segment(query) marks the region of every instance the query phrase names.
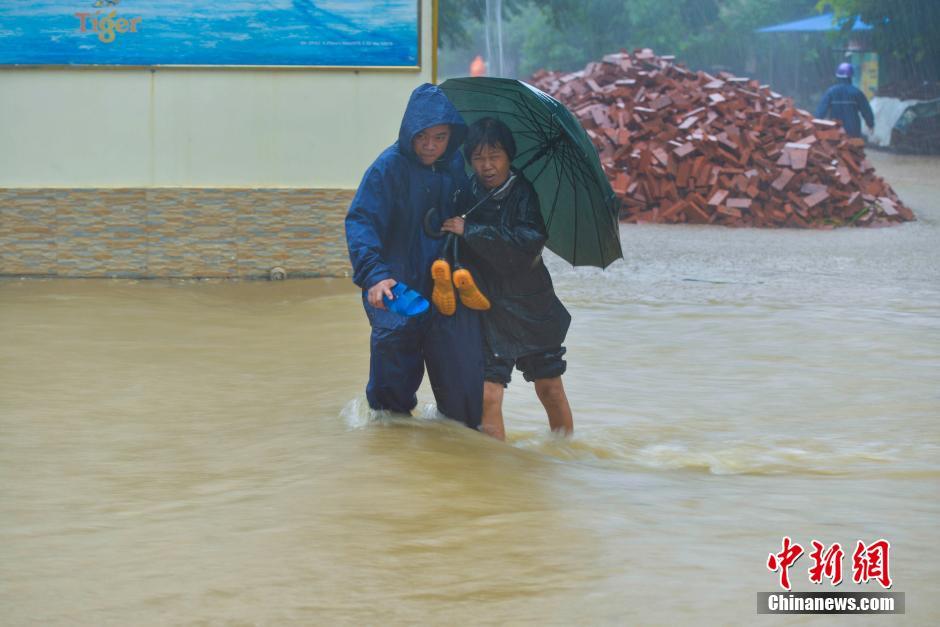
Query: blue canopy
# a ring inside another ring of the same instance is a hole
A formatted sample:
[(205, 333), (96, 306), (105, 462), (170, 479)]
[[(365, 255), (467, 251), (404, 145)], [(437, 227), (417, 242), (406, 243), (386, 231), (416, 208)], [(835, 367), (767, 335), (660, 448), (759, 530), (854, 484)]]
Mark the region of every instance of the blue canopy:
[[(761, 28), (755, 31), (761, 33), (778, 32), (824, 32), (841, 30), (842, 25), (846, 20), (836, 21), (832, 13), (823, 14), (804, 19)], [(847, 18), (855, 20), (851, 30), (858, 31), (871, 30), (872, 26), (863, 22), (857, 18)]]

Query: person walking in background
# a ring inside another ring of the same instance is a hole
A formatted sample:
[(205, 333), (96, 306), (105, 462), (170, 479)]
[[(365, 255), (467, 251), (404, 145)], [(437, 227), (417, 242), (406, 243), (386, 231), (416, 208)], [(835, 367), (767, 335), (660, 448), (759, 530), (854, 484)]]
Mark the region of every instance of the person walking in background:
[(482, 411), (483, 357), (479, 313), (459, 305), (447, 317), (434, 309), (411, 318), (387, 309), (383, 299), (394, 300), (393, 287), (400, 283), (430, 299), (432, 284), (429, 268), (441, 255), (443, 240), (428, 235), (424, 222), (429, 211), (438, 217), (433, 229), (439, 229), (443, 219), (455, 214), (456, 199), (467, 184), (463, 160), (458, 150), (467, 129), (462, 117), (438, 87), (425, 83), (414, 90), (405, 110), (397, 142), (382, 152), (366, 171), (345, 219), (347, 245), (353, 270), (353, 282), (362, 289), (362, 302), (371, 326), (370, 370), (366, 393), (370, 408), (408, 414), (417, 404), (416, 394), (426, 367), (439, 412), (450, 418), (464, 422), (468, 427), (478, 428)]
[(822, 119), (837, 119), (841, 121), (846, 133), (853, 137), (862, 137), (860, 117), (862, 117), (871, 132), (874, 127), (874, 116), (868, 101), (864, 93), (852, 84), (853, 66), (847, 62), (843, 62), (837, 67), (836, 76), (840, 81), (827, 90), (815, 113), (816, 117)]

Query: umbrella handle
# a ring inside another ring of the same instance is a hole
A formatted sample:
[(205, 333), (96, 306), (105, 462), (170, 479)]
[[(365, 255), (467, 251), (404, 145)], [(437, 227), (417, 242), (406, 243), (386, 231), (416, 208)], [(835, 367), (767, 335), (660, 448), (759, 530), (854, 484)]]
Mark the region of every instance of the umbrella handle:
[(558, 143), (563, 139), (563, 135), (559, 133), (550, 140), (534, 155), (522, 166), (518, 170), (523, 171), (547, 153), (553, 150)]
[(494, 188), (485, 196), (472, 207), (460, 216), (461, 218), (466, 219), (466, 217), (488, 201), (495, 195), (499, 188)]
[(435, 231), (433, 227), (433, 221), (438, 208), (433, 207), (427, 211), (424, 217), (423, 224), (425, 235), (434, 239), (440, 239), (446, 235), (439, 231)]

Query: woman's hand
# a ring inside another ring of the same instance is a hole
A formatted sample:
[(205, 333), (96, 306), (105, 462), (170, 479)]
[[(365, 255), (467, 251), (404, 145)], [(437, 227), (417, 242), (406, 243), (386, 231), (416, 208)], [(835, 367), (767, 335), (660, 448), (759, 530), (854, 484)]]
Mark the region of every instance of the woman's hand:
[(455, 217), (445, 220), (440, 231), (447, 232), (453, 233), (459, 236), (463, 236), (464, 232), (465, 221), (464, 218), (458, 217)]

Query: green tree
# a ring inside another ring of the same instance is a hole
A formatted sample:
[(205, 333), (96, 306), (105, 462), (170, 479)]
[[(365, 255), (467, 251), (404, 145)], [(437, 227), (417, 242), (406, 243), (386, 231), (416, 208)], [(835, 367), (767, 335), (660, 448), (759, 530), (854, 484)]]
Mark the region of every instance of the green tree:
[[(833, 42), (817, 34), (772, 35), (754, 32), (761, 27), (813, 15), (818, 0), (539, 0), (503, 0), (507, 18), (503, 26), (505, 52), (511, 74), (524, 78), (541, 68), (564, 71), (582, 69), (586, 63), (618, 50), (651, 47), (660, 55), (674, 55), (692, 68), (711, 71), (726, 70), (778, 84), (783, 91), (798, 98), (802, 107), (813, 106), (818, 94), (830, 82), (834, 60)], [(441, 56), (443, 76), (465, 75), (470, 59), (482, 52), (484, 1), (441, 0), (443, 52)], [(448, 37), (445, 30), (459, 27), (461, 37)]]
[(854, 22), (851, 18), (858, 17), (873, 27), (873, 40), (878, 53), (894, 58), (899, 78), (930, 80), (940, 80), (940, 2), (936, 0), (824, 0), (817, 3), (817, 8), (821, 11), (831, 6), (838, 18), (847, 18), (843, 28), (848, 30)]
[[(467, 46), (472, 42), (474, 27), (484, 20), (486, 13), (486, 0), (439, 0), (438, 7), (439, 33), (440, 44), (451, 48)], [(529, 4), (529, 0), (502, 0), (501, 4), (504, 17), (510, 17), (518, 14), (523, 7)]]
[[(750, 61), (753, 70), (754, 53), (775, 43), (763, 35), (755, 33), (756, 28), (778, 22), (805, 17), (813, 12), (816, 0), (593, 0), (589, 2), (578, 0), (547, 0), (539, 5), (547, 19), (531, 20), (523, 50), (530, 53), (519, 66), (533, 69), (543, 66), (561, 70), (575, 69), (588, 61), (618, 50), (651, 47), (660, 55), (671, 54), (697, 69), (724, 68), (745, 71)], [(794, 55), (813, 54), (809, 47), (790, 51)], [(558, 59), (568, 63), (547, 63)], [(538, 65), (539, 56), (547, 61)]]
[[(546, 44), (551, 52), (552, 43), (562, 49), (573, 49), (581, 52), (574, 64), (582, 64), (586, 61), (623, 48), (651, 47), (661, 54), (679, 54), (712, 29), (718, 19), (718, 0), (594, 0), (590, 2), (579, 0), (549, 0), (541, 4), (551, 32), (537, 32), (530, 30), (531, 37)], [(546, 24), (533, 23), (544, 30)]]

